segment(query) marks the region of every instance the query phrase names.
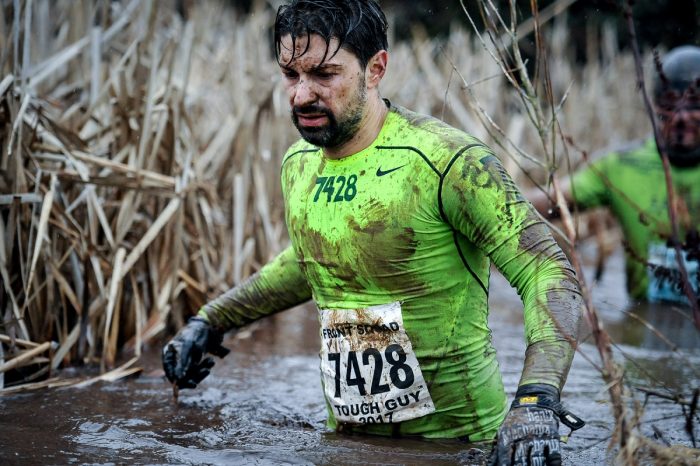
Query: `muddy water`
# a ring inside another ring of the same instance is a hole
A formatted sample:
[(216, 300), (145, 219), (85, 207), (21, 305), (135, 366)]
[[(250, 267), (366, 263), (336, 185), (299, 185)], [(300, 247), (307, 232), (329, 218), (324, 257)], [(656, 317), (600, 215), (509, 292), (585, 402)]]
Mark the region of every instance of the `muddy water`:
[[(141, 363), (145, 370), (138, 378), (115, 383), (31, 393), (0, 398), (0, 464), (313, 464), (317, 465), (372, 464), (482, 464), (484, 457), (480, 450), (456, 441), (426, 441), (337, 435), (324, 429), (325, 410), (318, 372), (318, 324), (312, 307), (301, 307), (262, 322), (226, 341), (233, 354), (217, 364), (211, 376), (196, 390), (181, 391), (179, 403), (175, 405), (160, 368), (158, 348), (149, 350)], [(682, 392), (688, 396), (700, 383), (700, 337), (685, 316), (666, 306), (631, 306), (626, 300), (621, 268), (623, 264), (619, 253), (609, 264), (601, 284), (593, 291), (603, 321), (617, 343), (616, 355), (623, 364), (629, 380), (638, 386)], [(587, 359), (598, 360), (595, 348), (585, 339), (570, 373), (564, 395), (565, 404), (589, 423), (575, 434), (564, 448), (565, 464), (596, 465), (611, 463), (607, 449), (611, 426), (610, 406), (597, 370)], [(516, 387), (524, 353), (521, 312), (518, 297), (501, 277), (494, 273), (491, 291), (491, 325), (506, 386), (511, 396)], [(660, 398), (651, 398), (646, 405), (644, 431), (651, 435), (653, 424), (669, 442), (689, 445), (680, 408)], [(676, 348), (672, 348), (626, 311), (645, 319), (666, 334)]]

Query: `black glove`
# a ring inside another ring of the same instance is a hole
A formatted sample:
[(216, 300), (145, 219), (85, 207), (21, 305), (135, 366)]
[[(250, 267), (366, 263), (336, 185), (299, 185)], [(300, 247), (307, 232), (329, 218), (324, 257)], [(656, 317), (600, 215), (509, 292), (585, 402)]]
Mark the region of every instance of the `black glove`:
[(205, 353), (210, 353), (223, 358), (231, 351), (222, 346), (223, 334), (214, 331), (205, 319), (196, 316), (190, 319), (186, 326), (182, 328), (174, 338), (164, 346), (162, 354), (162, 362), (166, 376), (171, 383), (176, 383), (179, 388), (193, 388), (207, 376), (215, 363), (210, 356), (202, 360)]
[(553, 386), (541, 384), (530, 384), (519, 387), (510, 410), (498, 432), (497, 441), (491, 459), (491, 466), (558, 466), (562, 465), (558, 419), (573, 430), (577, 430), (585, 425), (584, 421), (567, 411), (560, 403), (558, 390)]

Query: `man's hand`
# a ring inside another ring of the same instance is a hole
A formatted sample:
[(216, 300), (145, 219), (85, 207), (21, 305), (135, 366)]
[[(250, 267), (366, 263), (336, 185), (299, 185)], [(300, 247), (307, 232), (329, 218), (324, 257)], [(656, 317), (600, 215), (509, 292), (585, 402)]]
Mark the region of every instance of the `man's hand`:
[(201, 359), (207, 352), (223, 358), (231, 351), (222, 346), (223, 334), (214, 331), (205, 319), (198, 317), (193, 317), (163, 349), (162, 356), (163, 367), (167, 378), (171, 383), (175, 383), (180, 388), (193, 388), (209, 374), (214, 362), (211, 357)]
[(559, 419), (573, 430), (583, 427), (584, 422), (564, 409), (559, 400), (558, 390), (550, 386), (533, 384), (521, 386), (516, 394), (515, 399), (498, 433), (497, 441), (491, 460), (491, 466), (558, 466), (562, 465), (559, 431)]
[(512, 408), (501, 427), (498, 434), (497, 442), (491, 464), (495, 466), (561, 466), (561, 458), (558, 422), (551, 410), (535, 407), (524, 407)]

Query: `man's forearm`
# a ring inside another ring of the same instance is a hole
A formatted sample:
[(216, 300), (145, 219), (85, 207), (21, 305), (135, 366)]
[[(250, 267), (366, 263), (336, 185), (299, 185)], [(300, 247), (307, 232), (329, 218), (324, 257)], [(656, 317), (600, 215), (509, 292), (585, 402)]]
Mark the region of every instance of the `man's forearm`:
[[(486, 253), (520, 295), (524, 305), (526, 338), (529, 350), (522, 380), (531, 383), (546, 383), (561, 388), (571, 363), (582, 305), (581, 294), (574, 271), (546, 224), (522, 195), (496, 157), (485, 146), (475, 146), (455, 160), (445, 177), (441, 192), (443, 211), (450, 224)], [(476, 190), (474, 180), (480, 180)]]
[[(564, 253), (554, 240), (543, 222), (535, 218), (533, 213), (530, 217), (529, 225), (525, 226), (519, 234), (505, 242), (494, 254), (497, 263), (506, 277), (518, 291), (524, 304), (524, 316), (527, 347), (525, 362), (520, 384), (545, 383), (561, 389), (565, 381), (575, 350), (579, 323), (583, 307), (583, 302), (576, 275)], [(504, 262), (503, 258), (513, 257), (514, 253), (504, 254), (501, 250), (512, 250), (517, 247), (518, 253), (515, 258)]]
[(293, 249), (289, 247), (250, 278), (203, 306), (198, 315), (203, 317), (218, 331), (224, 332), (234, 328), (238, 328), (266, 316), (285, 310), (309, 300), (311, 296), (311, 292), (296, 259)]
[(551, 246), (556, 252), (542, 252), (542, 260), (538, 264), (529, 281), (529, 285), (522, 294), (525, 308), (525, 323), (527, 342), (527, 347), (524, 368), (519, 385), (535, 383), (544, 383), (552, 385), (559, 389), (563, 386), (576, 349), (578, 328), (583, 306), (583, 301), (575, 274), (564, 254), (557, 246)]

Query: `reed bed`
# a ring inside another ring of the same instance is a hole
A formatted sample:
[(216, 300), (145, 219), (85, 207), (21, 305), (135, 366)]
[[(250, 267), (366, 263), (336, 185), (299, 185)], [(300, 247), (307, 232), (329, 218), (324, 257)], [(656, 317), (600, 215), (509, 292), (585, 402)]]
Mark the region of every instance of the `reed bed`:
[[(193, 2), (185, 22), (168, 2), (136, 1), (19, 0), (1, 3), (4, 13), (0, 22), (0, 390), (6, 373), (6, 385), (33, 383), (70, 364), (99, 364), (103, 377), (131, 373), (145, 344), (181, 326), (204, 302), (247, 277), (287, 244), (277, 170), (286, 147), (298, 137), (290, 121), (270, 42), (271, 11), (264, 9), (242, 18), (219, 2)], [(544, 182), (564, 155), (556, 147), (548, 164), (539, 148), (539, 137), (489, 52), (460, 21), (445, 40), (430, 39), (417, 27), (410, 43), (392, 43), (391, 64), (381, 92), (394, 103), (442, 118), (494, 146), (515, 178), (524, 185)], [(612, 30), (591, 31), (591, 57), (586, 67), (573, 63), (563, 16), (549, 24), (551, 85), (562, 102), (557, 115), (573, 140), (588, 151), (646, 135), (648, 126), (633, 84), (620, 85), (634, 75), (634, 58), (616, 49)], [(508, 145), (498, 131), (510, 136)], [(574, 166), (582, 155), (572, 154)]]

